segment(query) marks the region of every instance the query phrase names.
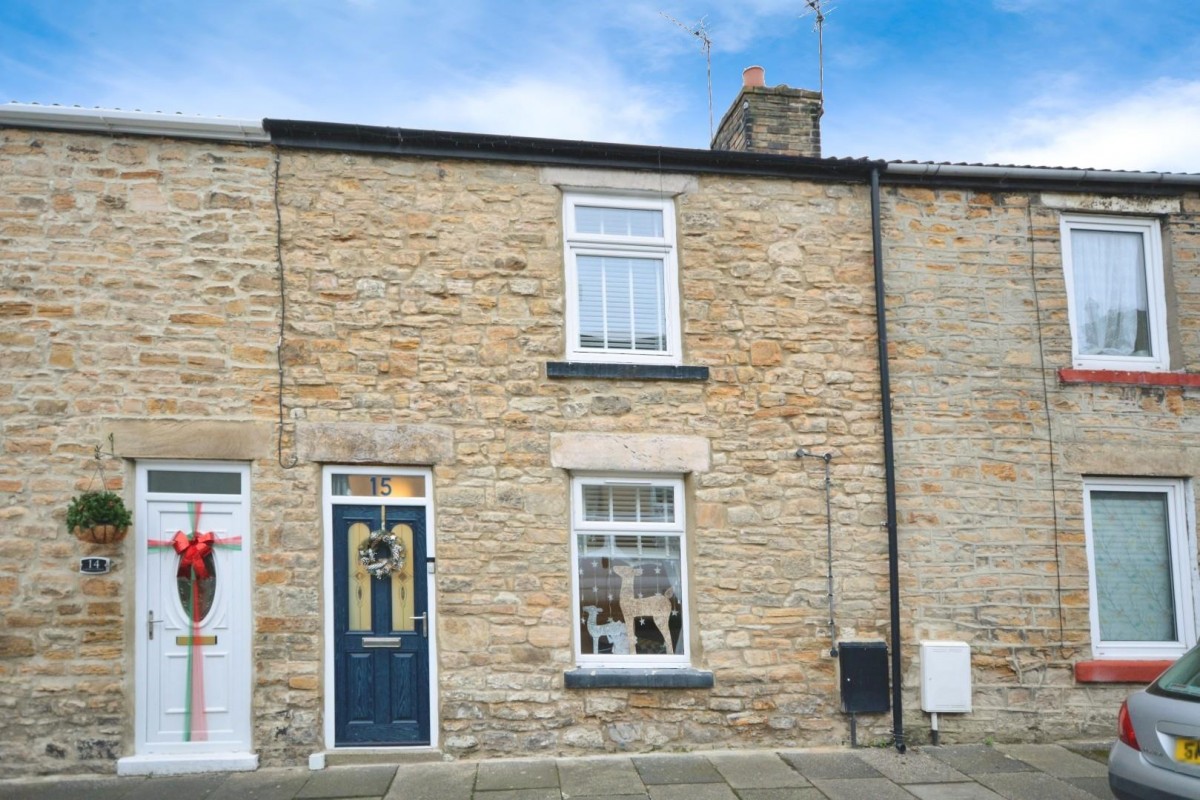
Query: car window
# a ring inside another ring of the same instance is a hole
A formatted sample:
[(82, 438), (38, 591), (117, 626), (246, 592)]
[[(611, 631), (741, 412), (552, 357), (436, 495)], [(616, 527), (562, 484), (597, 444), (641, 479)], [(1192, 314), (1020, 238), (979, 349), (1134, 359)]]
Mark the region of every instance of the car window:
[(1182, 657), (1156, 680), (1151, 688), (1159, 693), (1200, 701), (1200, 648), (1193, 648)]

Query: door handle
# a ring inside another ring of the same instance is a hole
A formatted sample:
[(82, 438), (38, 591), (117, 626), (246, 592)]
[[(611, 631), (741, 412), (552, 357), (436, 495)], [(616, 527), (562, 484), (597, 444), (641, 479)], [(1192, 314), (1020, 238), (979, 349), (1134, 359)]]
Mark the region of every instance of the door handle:
[(147, 628), (148, 640), (154, 640), (154, 624), (161, 624), (166, 620), (160, 619), (154, 619), (154, 611), (148, 611)]
[(421, 621), (421, 629), (423, 637), (428, 638), (428, 611), (419, 616), (415, 615), (411, 618), (414, 624), (419, 620)]

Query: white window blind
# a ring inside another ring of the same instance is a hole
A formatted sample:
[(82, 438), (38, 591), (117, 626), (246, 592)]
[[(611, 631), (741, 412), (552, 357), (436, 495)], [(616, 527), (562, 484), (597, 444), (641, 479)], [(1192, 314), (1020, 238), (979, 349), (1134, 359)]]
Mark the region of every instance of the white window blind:
[(1158, 478), (1085, 478), (1085, 527), (1089, 565), (1093, 652), (1099, 658), (1175, 658), (1196, 641), (1194, 598), (1197, 576), (1194, 537), (1187, 508), (1189, 491), (1184, 481)]

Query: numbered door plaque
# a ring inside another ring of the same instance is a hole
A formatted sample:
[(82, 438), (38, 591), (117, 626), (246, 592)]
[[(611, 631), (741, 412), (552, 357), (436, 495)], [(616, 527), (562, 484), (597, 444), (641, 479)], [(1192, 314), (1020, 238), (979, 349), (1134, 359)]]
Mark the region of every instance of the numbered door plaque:
[(86, 574), (107, 574), (110, 570), (110, 559), (106, 557), (84, 557), (80, 559), (80, 572)]

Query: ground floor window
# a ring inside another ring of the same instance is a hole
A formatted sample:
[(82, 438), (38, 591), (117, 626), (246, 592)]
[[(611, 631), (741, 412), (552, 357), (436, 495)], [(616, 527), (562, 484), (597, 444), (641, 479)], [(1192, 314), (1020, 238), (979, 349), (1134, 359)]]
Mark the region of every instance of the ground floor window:
[(1089, 478), (1084, 481), (1085, 521), (1090, 579), (1092, 638), (1094, 655), (1099, 658), (1175, 658), (1196, 641), (1194, 590), (1197, 577), (1195, 536), (1187, 483), (1177, 479)]
[(576, 654), (580, 666), (686, 666), (688, 662), (685, 512), (682, 479), (662, 476), (577, 476), (572, 478), (572, 525), (573, 591), (578, 619)]

